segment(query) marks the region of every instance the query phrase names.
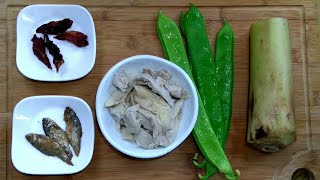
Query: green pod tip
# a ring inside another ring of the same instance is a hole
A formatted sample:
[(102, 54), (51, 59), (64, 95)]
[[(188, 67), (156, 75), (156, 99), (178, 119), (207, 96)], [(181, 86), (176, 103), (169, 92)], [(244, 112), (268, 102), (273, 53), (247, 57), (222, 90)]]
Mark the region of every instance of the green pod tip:
[(201, 12), (199, 10), (194, 4), (190, 4), (190, 7), (187, 13), (187, 14), (192, 13), (196, 14), (196, 16), (199, 16), (203, 18)]
[(224, 25), (223, 29), (227, 29), (232, 32), (233, 32), (229, 22), (228, 21), (224, 21)]
[(229, 180), (236, 180), (240, 178), (240, 172), (237, 168), (235, 171), (235, 175), (234, 173), (232, 174), (225, 174), (225, 177)]
[(158, 18), (165, 15), (163, 13), (162, 10), (159, 10), (158, 14)]

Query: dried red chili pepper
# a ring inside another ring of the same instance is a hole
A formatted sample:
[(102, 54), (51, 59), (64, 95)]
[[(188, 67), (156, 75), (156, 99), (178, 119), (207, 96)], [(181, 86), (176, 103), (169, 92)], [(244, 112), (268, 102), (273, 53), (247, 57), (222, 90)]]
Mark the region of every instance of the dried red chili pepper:
[(37, 56), (39, 60), (43, 62), (49, 69), (52, 69), (50, 62), (46, 54), (45, 49), (45, 43), (42, 37), (38, 38), (35, 34), (31, 40), (33, 43), (32, 50), (33, 48), (33, 53)]
[(48, 48), (49, 52), (53, 57), (53, 62), (56, 68), (56, 72), (60, 72), (59, 71), (60, 66), (64, 63), (63, 56), (64, 55), (60, 54), (60, 50), (57, 45), (53, 43), (54, 42), (50, 40), (47, 34), (44, 35), (45, 43), (46, 47)]
[(56, 35), (57, 34), (65, 32), (68, 29), (72, 26), (73, 22), (73, 21), (67, 18), (59, 21), (52, 21), (48, 23), (42, 25), (36, 29), (36, 31), (37, 33), (50, 34)]
[(84, 34), (80, 32), (76, 31), (69, 31), (59, 34), (53, 38), (55, 38), (61, 40), (65, 40), (70, 42), (74, 44), (79, 47), (83, 47), (88, 45), (89, 44), (87, 40), (87, 35)]

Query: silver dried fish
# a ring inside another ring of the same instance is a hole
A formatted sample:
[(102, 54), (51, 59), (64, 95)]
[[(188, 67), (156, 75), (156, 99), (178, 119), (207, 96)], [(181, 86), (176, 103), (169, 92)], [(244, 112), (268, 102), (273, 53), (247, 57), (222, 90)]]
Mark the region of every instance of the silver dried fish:
[(61, 147), (66, 153), (71, 159), (73, 156), (71, 151), (69, 147), (69, 142), (65, 131), (51, 119), (49, 118), (43, 118), (42, 123), (45, 134), (54, 140), (58, 142)]
[(59, 158), (63, 161), (70, 165), (73, 165), (72, 161), (71, 163), (71, 158), (65, 153), (57, 141), (54, 140), (47, 136), (39, 134), (30, 133), (25, 136), (28, 142), (41, 152), (49, 156), (54, 156)]
[(64, 120), (66, 123), (66, 133), (68, 140), (72, 147), (77, 157), (79, 155), (81, 147), (82, 128), (81, 123), (75, 112), (69, 107), (66, 107), (64, 113)]

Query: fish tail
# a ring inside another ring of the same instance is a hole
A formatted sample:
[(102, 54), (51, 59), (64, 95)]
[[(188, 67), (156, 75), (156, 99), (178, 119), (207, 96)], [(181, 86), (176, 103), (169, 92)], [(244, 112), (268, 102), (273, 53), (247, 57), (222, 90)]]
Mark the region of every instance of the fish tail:
[(72, 159), (67, 159), (66, 162), (68, 164), (72, 166), (73, 166), (73, 164), (71, 160)]
[(77, 149), (75, 152), (75, 153), (78, 158), (80, 151), (80, 149)]

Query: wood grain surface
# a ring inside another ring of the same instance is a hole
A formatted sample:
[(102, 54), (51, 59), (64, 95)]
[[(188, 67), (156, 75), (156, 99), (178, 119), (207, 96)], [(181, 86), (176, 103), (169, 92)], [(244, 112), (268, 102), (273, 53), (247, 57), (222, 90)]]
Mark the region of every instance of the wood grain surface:
[[(149, 160), (143, 160), (127, 157), (116, 150), (105, 140), (95, 120), (95, 147), (92, 160), (88, 167), (81, 172), (73, 175), (61, 176), (33, 176), (23, 174), (16, 170), (11, 161), (11, 130), (12, 112), (17, 102), (26, 97), (37, 95), (68, 95), (80, 97), (89, 104), (93, 112), (95, 112), (95, 96), (100, 81), (104, 75), (115, 63), (129, 56), (140, 54), (149, 54), (164, 57), (156, 32), (155, 21), (157, 13), (160, 9), (178, 23), (180, 11), (188, 9), (189, 2), (185, 0), (146, 1), (142, 0), (119, 1), (107, 0), (103, 1), (93, 0), (89, 1), (63, 0), (44, 1), (36, 0), (23, 1), (17, 0), (0, 0), (0, 125), (0, 179), (145, 179), (197, 179), (197, 172), (193, 167), (191, 160), (193, 156), (198, 150), (191, 134), (186, 141), (170, 154), (160, 158)], [(309, 168), (320, 179), (320, 72), (319, 25), (316, 0), (227, 0), (221, 1), (203, 0), (192, 2), (199, 7), (206, 21), (208, 33), (212, 48), (214, 46), (215, 36), (222, 24), (223, 20), (229, 20), (235, 34), (235, 76), (232, 126), (226, 148), (226, 152), (233, 167), (241, 170), (241, 179), (289, 179), (295, 170), (302, 167)], [(294, 75), (294, 91), (297, 129), (298, 138), (296, 142), (282, 151), (274, 154), (267, 154), (256, 151), (246, 144), (246, 128), (247, 124), (249, 48), (249, 27), (255, 20), (272, 17), (284, 17), (289, 19), (293, 71)], [(33, 81), (25, 77), (18, 71), (15, 60), (16, 46), (16, 21), (17, 13), (28, 4), (47, 3), (79, 4), (87, 8), (93, 17), (96, 29), (97, 41), (96, 62), (94, 68), (86, 77), (75, 81), (59, 83), (50, 83)]]

